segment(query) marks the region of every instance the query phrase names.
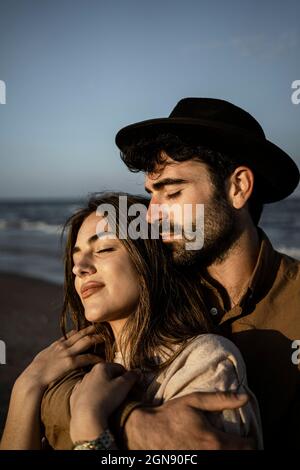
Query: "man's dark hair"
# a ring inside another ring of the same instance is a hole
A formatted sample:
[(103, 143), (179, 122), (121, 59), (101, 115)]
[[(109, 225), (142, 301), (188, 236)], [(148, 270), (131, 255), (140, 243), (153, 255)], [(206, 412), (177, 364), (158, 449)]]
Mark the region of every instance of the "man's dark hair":
[[(144, 138), (130, 146), (126, 147), (121, 153), (121, 158), (132, 173), (142, 171), (148, 173), (153, 172), (156, 166), (164, 163), (164, 157), (163, 152), (176, 161), (181, 162), (193, 159), (196, 159), (206, 164), (209, 170), (212, 182), (217, 192), (220, 197), (225, 197), (225, 183), (228, 177), (233, 173), (236, 168), (242, 164), (249, 166), (240, 159), (237, 160), (224, 153), (210, 148), (206, 146), (198, 145), (186, 138), (183, 140), (179, 136), (169, 133), (165, 134), (160, 134), (154, 137)], [(248, 202), (249, 212), (254, 224), (258, 224), (262, 212), (263, 206), (258, 193), (257, 184), (254, 184), (254, 190)]]

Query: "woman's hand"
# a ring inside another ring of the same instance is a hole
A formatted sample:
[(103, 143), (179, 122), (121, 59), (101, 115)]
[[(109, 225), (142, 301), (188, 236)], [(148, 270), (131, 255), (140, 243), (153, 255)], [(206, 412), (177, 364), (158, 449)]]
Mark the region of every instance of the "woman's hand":
[(13, 450), (29, 450), (41, 448), (40, 411), (40, 403), (45, 389), (52, 381), (57, 379), (62, 375), (73, 369), (89, 365), (98, 363), (102, 360), (97, 356), (92, 354), (80, 354), (100, 340), (99, 336), (95, 335), (95, 330), (94, 326), (90, 326), (77, 332), (73, 331), (69, 333), (67, 339), (61, 338), (39, 353), (19, 377), (15, 383), (12, 392), (8, 414), (5, 427), (1, 441), (0, 449)]
[(99, 363), (93, 367), (91, 371), (85, 375), (81, 382), (76, 385), (71, 395), (70, 404), (71, 413), (70, 432), (71, 438), (73, 442), (95, 440), (108, 427), (108, 419), (113, 411), (119, 406), (126, 397), (129, 391), (138, 379), (140, 375), (138, 371), (126, 371), (121, 365), (112, 363)]
[(78, 332), (72, 331), (67, 335), (67, 339), (61, 338), (50, 345), (50, 346), (38, 353), (29, 366), (23, 372), (17, 380), (18, 383), (27, 384), (33, 387), (43, 390), (54, 380), (71, 370), (90, 365), (97, 364), (103, 360), (97, 356), (92, 354), (81, 354), (99, 341), (99, 337), (95, 333), (95, 327), (92, 325), (83, 329)]

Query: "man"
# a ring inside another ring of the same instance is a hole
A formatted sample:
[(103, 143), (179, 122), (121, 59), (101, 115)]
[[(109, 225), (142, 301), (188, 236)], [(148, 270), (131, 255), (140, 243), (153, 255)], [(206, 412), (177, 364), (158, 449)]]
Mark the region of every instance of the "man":
[[(299, 171), (288, 155), (266, 139), (262, 129), (256, 120), (242, 109), (222, 100), (194, 98), (180, 100), (168, 118), (156, 119), (127, 126), (116, 135), (116, 142), (121, 151), (121, 155), (128, 168), (134, 171), (144, 171), (146, 176), (146, 190), (152, 195), (147, 217), (150, 223), (162, 222), (163, 210), (153, 210), (155, 205), (172, 206), (175, 202), (184, 209), (184, 204), (205, 204), (204, 246), (198, 250), (186, 250), (186, 239), (180, 240), (171, 233), (164, 240), (170, 248), (175, 264), (187, 268), (191, 266), (199, 272), (199, 288), (203, 289), (213, 319), (221, 332), (235, 342), (243, 354), (248, 370), (249, 385), (256, 394), (261, 408), (266, 447), (299, 447), (300, 390), (299, 367), (292, 362), (292, 341), (300, 338), (300, 275), (298, 262), (273, 250), (266, 236), (257, 226), (264, 203), (275, 202), (290, 195), (299, 182)], [(203, 412), (241, 406), (238, 397), (215, 394), (203, 394), (199, 393), (173, 400), (155, 408), (145, 408), (138, 402), (129, 403), (123, 412), (121, 423), (124, 427), (128, 447), (135, 449), (230, 449), (247, 448), (251, 443), (236, 437), (223, 434), (210, 427)], [(182, 222), (170, 211), (170, 226), (175, 230)], [(197, 228), (194, 209), (192, 213), (194, 228)], [(48, 397), (52, 399), (56, 396), (50, 391)]]

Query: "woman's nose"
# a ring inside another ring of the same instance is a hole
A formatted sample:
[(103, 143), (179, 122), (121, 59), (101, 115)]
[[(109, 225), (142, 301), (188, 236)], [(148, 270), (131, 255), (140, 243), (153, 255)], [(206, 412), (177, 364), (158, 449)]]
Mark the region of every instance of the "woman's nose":
[(72, 270), (75, 275), (75, 276), (82, 277), (93, 274), (96, 272), (96, 268), (94, 267), (92, 263), (91, 263), (86, 260), (82, 260), (74, 264), (73, 270)]

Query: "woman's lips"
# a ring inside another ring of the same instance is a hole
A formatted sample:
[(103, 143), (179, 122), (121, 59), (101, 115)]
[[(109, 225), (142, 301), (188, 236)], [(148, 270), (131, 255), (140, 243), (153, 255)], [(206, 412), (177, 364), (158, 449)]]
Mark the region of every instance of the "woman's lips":
[(84, 300), (85, 299), (89, 297), (95, 293), (100, 289), (104, 287), (104, 284), (102, 284), (94, 282), (90, 282), (83, 286), (81, 290), (81, 296)]

